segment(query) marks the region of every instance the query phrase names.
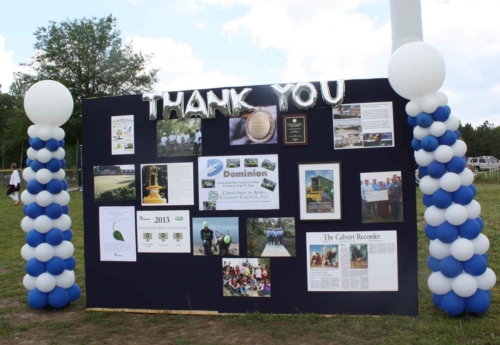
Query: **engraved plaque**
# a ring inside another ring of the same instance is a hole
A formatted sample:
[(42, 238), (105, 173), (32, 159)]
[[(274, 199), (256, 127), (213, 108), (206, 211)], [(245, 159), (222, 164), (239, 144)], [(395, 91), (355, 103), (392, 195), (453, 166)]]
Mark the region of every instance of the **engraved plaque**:
[(283, 146), (302, 145), (308, 145), (307, 117), (304, 113), (303, 115), (283, 115)]
[(246, 123), (246, 133), (248, 137), (252, 142), (257, 143), (263, 143), (269, 141), (274, 135), (276, 128), (276, 124), (271, 114), (263, 109), (258, 108), (248, 116)]

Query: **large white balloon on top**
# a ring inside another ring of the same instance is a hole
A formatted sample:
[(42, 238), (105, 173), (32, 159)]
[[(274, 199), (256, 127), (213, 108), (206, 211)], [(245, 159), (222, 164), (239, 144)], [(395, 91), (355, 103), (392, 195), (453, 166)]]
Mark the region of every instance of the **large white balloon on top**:
[(446, 73), (445, 62), (441, 55), (435, 48), (428, 44), (421, 42), (413, 42), (404, 45), (395, 51), (389, 63), (388, 74), (389, 81), (393, 89), (401, 96), (407, 99), (414, 100), (420, 99), (427, 95), (435, 93), (439, 90), (444, 81)]
[(36, 83), (30, 87), (25, 96), (24, 103), (24, 108), (27, 115), (30, 120), (37, 125), (58, 127), (67, 122), (70, 117), (73, 110), (73, 100), (70, 92), (65, 86), (58, 82), (50, 80), (45, 80)]

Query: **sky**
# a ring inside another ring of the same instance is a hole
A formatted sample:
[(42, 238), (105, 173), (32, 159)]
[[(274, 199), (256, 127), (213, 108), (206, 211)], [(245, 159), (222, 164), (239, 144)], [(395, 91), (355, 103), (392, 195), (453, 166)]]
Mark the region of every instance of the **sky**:
[[(172, 91), (222, 87), (325, 80), (386, 78), (391, 52), (391, 33), (389, 0), (115, 0), (89, 0), (76, 2), (59, 0), (36, 0), (16, 1), (0, 0), (0, 82), (3, 92), (7, 92), (19, 63), (28, 63), (34, 53), (35, 33), (36, 27), (45, 26), (50, 22), (94, 16), (101, 17), (111, 14), (117, 18), (119, 30), (124, 41), (131, 42), (137, 51), (155, 55), (150, 66), (160, 69), (156, 91)], [(482, 124), (485, 120), (500, 125), (500, 111), (497, 105), (500, 98), (500, 70), (497, 66), (500, 56), (500, 28), (497, 17), (500, 7), (499, 0), (421, 0), (424, 42), (431, 44), (442, 54), (446, 64), (446, 78), (441, 90), (447, 94), (452, 111), (463, 123)]]

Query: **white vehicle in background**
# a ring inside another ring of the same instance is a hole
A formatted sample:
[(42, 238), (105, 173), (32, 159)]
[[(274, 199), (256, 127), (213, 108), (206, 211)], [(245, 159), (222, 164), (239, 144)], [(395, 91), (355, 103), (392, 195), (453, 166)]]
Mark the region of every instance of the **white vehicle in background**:
[(481, 171), (487, 171), (496, 170), (500, 168), (500, 163), (498, 159), (494, 157), (490, 156), (482, 156), (478, 157), (471, 157), (467, 159), (467, 166), (472, 172), (477, 173)]

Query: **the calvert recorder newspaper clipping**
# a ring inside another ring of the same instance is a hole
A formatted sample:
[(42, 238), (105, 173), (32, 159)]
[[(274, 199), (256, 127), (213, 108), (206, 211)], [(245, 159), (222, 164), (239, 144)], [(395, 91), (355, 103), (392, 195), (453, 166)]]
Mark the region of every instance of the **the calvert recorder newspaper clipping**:
[(307, 259), (308, 291), (398, 291), (397, 237), (396, 231), (362, 231), (311, 233), (306, 233)]

